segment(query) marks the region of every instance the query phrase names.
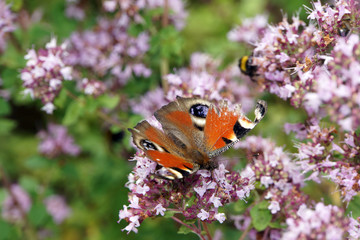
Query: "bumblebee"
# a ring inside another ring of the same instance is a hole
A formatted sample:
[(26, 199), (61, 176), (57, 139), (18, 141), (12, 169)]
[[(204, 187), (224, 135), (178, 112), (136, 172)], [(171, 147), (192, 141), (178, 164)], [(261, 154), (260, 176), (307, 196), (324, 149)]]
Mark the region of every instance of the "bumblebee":
[(257, 66), (253, 64), (253, 57), (251, 56), (244, 56), (240, 58), (239, 61), (238, 65), (242, 73), (252, 78), (255, 76), (256, 76), (257, 68)]

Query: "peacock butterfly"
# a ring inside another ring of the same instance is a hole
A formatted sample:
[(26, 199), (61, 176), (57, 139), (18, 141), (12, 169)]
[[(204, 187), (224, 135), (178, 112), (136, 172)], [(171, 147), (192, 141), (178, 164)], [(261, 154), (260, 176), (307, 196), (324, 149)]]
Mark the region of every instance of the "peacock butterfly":
[(163, 167), (160, 173), (163, 177), (170, 179), (182, 178), (187, 175), (191, 174), (201, 168), (210, 168), (213, 163), (210, 159), (225, 151), (231, 147), (248, 132), (255, 127), (258, 122), (263, 118), (267, 110), (267, 106), (266, 102), (258, 99), (255, 110), (255, 120), (251, 121), (242, 113), (240, 105), (236, 105), (234, 109), (229, 108), (226, 101), (222, 101), (217, 108), (214, 104), (206, 100), (199, 98), (186, 98), (178, 97), (175, 101), (169, 103), (158, 110), (154, 114), (155, 118), (161, 123), (162, 130), (151, 125), (145, 120), (138, 123), (134, 128), (129, 130), (132, 134), (133, 142), (139, 149), (143, 150), (148, 158), (156, 162)]

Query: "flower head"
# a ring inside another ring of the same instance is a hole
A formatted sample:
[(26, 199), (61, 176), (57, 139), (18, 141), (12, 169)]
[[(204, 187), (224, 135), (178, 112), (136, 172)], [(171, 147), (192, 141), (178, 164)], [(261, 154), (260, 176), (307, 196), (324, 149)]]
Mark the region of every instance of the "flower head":
[(53, 218), (53, 219), (56, 224), (60, 224), (62, 222), (70, 215), (71, 211), (69, 207), (67, 205), (63, 197), (62, 197), (58, 195), (53, 195), (48, 197), (44, 200), (46, 207), (46, 208), (49, 213)]
[(0, 52), (3, 52), (6, 48), (6, 37), (7, 33), (12, 32), (14, 31), (16, 27), (15, 27), (14, 23), (16, 15), (10, 10), (10, 5), (6, 4), (6, 1), (0, 1)]
[(18, 184), (13, 184), (10, 189), (11, 193), (7, 196), (3, 203), (2, 210), (2, 217), (6, 220), (12, 222), (22, 221), (26, 213), (29, 211), (32, 204), (31, 200), (27, 192), (24, 191), (21, 186), (17, 185)]
[(42, 140), (38, 147), (39, 152), (50, 158), (55, 158), (62, 154), (75, 156), (80, 153), (80, 148), (74, 143), (74, 139), (68, 135), (67, 129), (63, 126), (54, 124), (49, 124), (47, 131), (42, 130), (38, 133), (38, 137)]
[(64, 63), (64, 59), (67, 54), (65, 43), (58, 47), (56, 44), (56, 39), (54, 38), (46, 45), (46, 49), (40, 49), (37, 53), (34, 49), (29, 50), (25, 58), (27, 61), (26, 67), (21, 71), (21, 78), (25, 89), (24, 93), (29, 94), (33, 98), (41, 99), (44, 105), (42, 109), (48, 113), (51, 114), (55, 108), (53, 101), (59, 93), (62, 87), (62, 82), (65, 80), (72, 80), (72, 68)]
[[(239, 172), (230, 172), (225, 169), (224, 165), (220, 164), (218, 168), (213, 171), (213, 175), (209, 170), (201, 170), (181, 180), (167, 180), (159, 177), (156, 172), (156, 163), (146, 158), (140, 152), (133, 158), (138, 160), (133, 172), (129, 177), (129, 181), (126, 186), (130, 189), (129, 198), (130, 204), (120, 211), (119, 216), (119, 221), (125, 219), (129, 224), (124, 230), (137, 232), (137, 228), (145, 218), (158, 215), (164, 215), (166, 211), (174, 211), (167, 208), (176, 209), (176, 212), (182, 214), (185, 219), (198, 219), (208, 222), (218, 221), (222, 223), (226, 218), (224, 213), (219, 212), (219, 207), (239, 199), (237, 192), (241, 190), (245, 191), (245, 195), (249, 195), (250, 190), (253, 189), (253, 174), (247, 174), (244, 178)], [(146, 192), (137, 191), (146, 187)]]

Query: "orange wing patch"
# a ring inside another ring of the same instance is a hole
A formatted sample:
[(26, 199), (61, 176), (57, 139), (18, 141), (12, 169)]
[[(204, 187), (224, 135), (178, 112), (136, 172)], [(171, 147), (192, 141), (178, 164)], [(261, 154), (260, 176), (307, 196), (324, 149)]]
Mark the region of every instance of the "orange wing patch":
[(171, 154), (166, 152), (161, 152), (153, 150), (148, 150), (146, 154), (154, 161), (167, 168), (177, 168), (186, 171), (192, 170), (194, 168), (193, 164), (192, 164), (185, 159)]
[(232, 141), (237, 139), (234, 133), (233, 128), (239, 117), (239, 115), (234, 111), (229, 111), (228, 106), (223, 106), (220, 110), (219, 115), (213, 106), (209, 110), (206, 119), (206, 124), (204, 129), (205, 141), (207, 151), (213, 151), (223, 147), (229, 144), (222, 138), (225, 138)]
[(165, 116), (167, 120), (174, 124), (175, 125), (180, 128), (187, 129), (193, 125), (191, 124), (193, 124), (190, 116), (189, 113), (181, 111), (173, 111)]
[(166, 138), (167, 138), (163, 132), (162, 132), (158, 129), (154, 127), (149, 124), (147, 128), (146, 128), (144, 132), (148, 139), (152, 141), (157, 144), (162, 145), (165, 137)]
[(223, 138), (233, 141), (235, 141), (237, 139), (235, 134), (234, 133), (233, 129), (231, 127), (231, 129), (227, 131), (222, 135), (221, 136), (219, 140), (217, 141), (216, 142), (212, 148), (212, 149), (209, 150), (213, 151), (224, 147), (228, 144)]

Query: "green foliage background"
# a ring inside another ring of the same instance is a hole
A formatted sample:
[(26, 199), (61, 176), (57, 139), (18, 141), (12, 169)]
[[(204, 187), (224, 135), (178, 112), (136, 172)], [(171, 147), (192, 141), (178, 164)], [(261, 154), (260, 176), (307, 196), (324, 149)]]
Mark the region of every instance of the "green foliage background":
[[(101, 1), (88, 1), (85, 21), (80, 23), (65, 17), (65, 0), (13, 0), (13, 10), (19, 14), (24, 14), (23, 8), (32, 13), (40, 9), (44, 12), (41, 21), (31, 25), (27, 31), (22, 31), (19, 27), (14, 34), (15, 38), (10, 40), (8, 47), (0, 58), (0, 75), (3, 82), (3, 88), (11, 91), (12, 99), (8, 102), (0, 98), (0, 162), (11, 181), (19, 183), (31, 196), (33, 204), (28, 216), (32, 229), (41, 230), (44, 226), (54, 232), (52, 239), (139, 239), (143, 240), (160, 239), (199, 239), (193, 234), (183, 235), (176, 232), (188, 233), (170, 219), (165, 218), (147, 219), (142, 223), (138, 234), (122, 232), (121, 229), (128, 225), (124, 221), (118, 224), (118, 212), (124, 204), (128, 205), (126, 184), (128, 175), (135, 163), (127, 161), (135, 151), (130, 147), (130, 135), (125, 130), (123, 140), (119, 143), (111, 143), (108, 130), (103, 128), (102, 121), (94, 113), (95, 106), (111, 106), (119, 101), (118, 96), (105, 96), (95, 101), (84, 99), (85, 104), (70, 101), (62, 92), (56, 101), (63, 108), (56, 110), (53, 116), (49, 116), (40, 111), (41, 103), (23, 96), (19, 71), (25, 64), (24, 56), (27, 49), (33, 47), (37, 49), (44, 46), (52, 36), (57, 36), (59, 43), (76, 30), (90, 28), (95, 24), (101, 8)], [(302, 4), (310, 6), (309, 1), (265, 0), (195, 0), (187, 1), (188, 17), (186, 27), (179, 35), (173, 30), (165, 29), (153, 39), (150, 52), (152, 56), (152, 69), (158, 72), (161, 56), (169, 57), (170, 69), (188, 65), (190, 55), (194, 52), (204, 52), (216, 57), (224, 59), (224, 65), (235, 62), (240, 56), (251, 53), (251, 47), (229, 42), (226, 37), (227, 33), (244, 18), (267, 12), (272, 23), (277, 23), (285, 13), (290, 16), (299, 12), (302, 19), (306, 21)], [(82, 148), (83, 152), (79, 157), (60, 159), (53, 161), (40, 156), (37, 150), (39, 139), (35, 136), (39, 130), (45, 128), (47, 122), (58, 120), (68, 127), (76, 141)], [(303, 110), (295, 110), (286, 103), (276, 97), (265, 95), (269, 108), (269, 113), (259, 128), (252, 134), (260, 134), (265, 137), (270, 137), (281, 146), (286, 144), (287, 150), (292, 151), (293, 141), (282, 132), (284, 122), (299, 122), (306, 118)], [(72, 210), (72, 216), (59, 226), (52, 222), (41, 201), (43, 196), (52, 193), (64, 195)], [(134, 79), (119, 93), (132, 97), (138, 97), (160, 84), (159, 72), (157, 77), (150, 79)], [(22, 239), (22, 234), (20, 228), (0, 219), (0, 239)], [(238, 239), (242, 233), (233, 228), (232, 223), (227, 222), (222, 225), (224, 239)], [(132, 127), (142, 118), (131, 113), (118, 112), (126, 127)], [(329, 195), (334, 188), (326, 184), (315, 194), (310, 185), (307, 190), (314, 199)], [(244, 209), (243, 202), (229, 206), (230, 213), (240, 213)], [(324, 202), (339, 204), (339, 198), (329, 197)], [(4, 188), (0, 188), (0, 203), (6, 195)], [(349, 208), (356, 211), (357, 198)], [(210, 226), (213, 233), (219, 226), (215, 224)], [(68, 89), (74, 89), (74, 83), (68, 82)], [(38, 193), (39, 186), (44, 186), (44, 193)], [(116, 133), (119, 129), (112, 128)]]

